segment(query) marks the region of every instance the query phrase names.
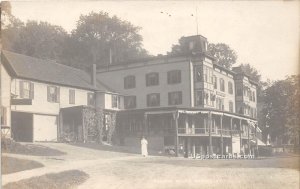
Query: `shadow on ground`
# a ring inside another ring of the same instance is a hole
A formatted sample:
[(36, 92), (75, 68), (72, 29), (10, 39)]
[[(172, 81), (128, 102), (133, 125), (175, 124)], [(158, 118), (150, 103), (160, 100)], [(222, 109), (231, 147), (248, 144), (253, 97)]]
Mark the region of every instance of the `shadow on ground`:
[[(87, 148), (97, 150), (112, 152), (124, 153), (129, 155), (130, 154), (134, 154), (136, 155), (141, 154), (141, 149), (137, 147), (119, 146), (103, 144), (91, 143), (69, 143), (69, 145), (73, 145), (74, 146)], [(149, 149), (148, 150), (149, 155), (153, 155), (158, 156), (167, 155), (163, 153), (160, 153), (156, 151)]]
[(61, 189), (74, 188), (86, 181), (89, 177), (85, 172), (77, 170), (70, 170), (68, 171), (63, 171), (63, 172), (47, 174), (40, 176), (22, 180), (4, 185), (3, 189), (16, 189), (20, 188), (41, 189), (41, 188), (46, 189)]
[(2, 156), (1, 159), (1, 170), (2, 174), (8, 174), (17, 172), (27, 170), (43, 167), (44, 165), (36, 161), (22, 159), (10, 157), (4, 156)]

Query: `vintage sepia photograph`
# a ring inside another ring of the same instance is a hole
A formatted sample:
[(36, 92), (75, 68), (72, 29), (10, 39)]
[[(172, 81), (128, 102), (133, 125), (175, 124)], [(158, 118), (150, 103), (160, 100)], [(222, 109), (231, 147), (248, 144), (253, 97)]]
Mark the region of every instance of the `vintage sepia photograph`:
[(0, 71), (1, 176), (1, 188), (6, 189), (152, 189), (197, 189), (201, 188), (216, 189), (266, 189), (271, 188), (298, 189), (300, 185), (300, 68), (299, 60), (300, 28), (300, 1), (246, 1), (204, 1), (179, 1), (73, 0), (12, 0), (1, 2)]

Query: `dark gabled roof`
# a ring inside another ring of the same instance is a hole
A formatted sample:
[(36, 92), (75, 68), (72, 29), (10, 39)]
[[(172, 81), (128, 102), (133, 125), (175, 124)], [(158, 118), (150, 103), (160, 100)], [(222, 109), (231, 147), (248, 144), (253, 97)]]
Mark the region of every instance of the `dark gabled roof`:
[(14, 77), (48, 83), (56, 84), (78, 88), (93, 90), (110, 91), (107, 87), (97, 80), (97, 89), (91, 83), (91, 79), (90, 75), (86, 72), (82, 70), (60, 64), (52, 60), (48, 60), (40, 59), (8, 51), (3, 50), (2, 53), (1, 60), (4, 65)]

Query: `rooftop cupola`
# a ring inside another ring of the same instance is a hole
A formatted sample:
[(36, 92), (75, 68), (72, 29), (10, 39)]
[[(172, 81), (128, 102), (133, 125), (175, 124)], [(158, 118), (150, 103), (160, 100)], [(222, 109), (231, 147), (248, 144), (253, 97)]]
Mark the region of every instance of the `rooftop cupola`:
[(182, 37), (183, 43), (185, 53), (189, 54), (193, 54), (202, 53), (207, 51), (207, 38), (204, 37), (200, 35), (196, 35), (192, 36)]

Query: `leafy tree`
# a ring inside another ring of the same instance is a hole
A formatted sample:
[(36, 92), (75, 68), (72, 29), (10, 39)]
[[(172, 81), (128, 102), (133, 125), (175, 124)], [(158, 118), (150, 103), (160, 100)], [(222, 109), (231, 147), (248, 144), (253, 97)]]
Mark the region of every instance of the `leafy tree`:
[(18, 36), (18, 32), (19, 30), (23, 25), (23, 23), (18, 19), (11, 14), (11, 6), (10, 2), (6, 1), (2, 1), (4, 2), (1, 2), (1, 42), (3, 46), (3, 48), (8, 49), (12, 49), (11, 47), (12, 41), (13, 41), (17, 40)]
[(264, 90), (264, 94), (263, 99), (264, 105), (262, 111), (262, 124), (264, 125), (263, 130), (270, 134), (272, 142), (286, 143), (289, 141), (299, 141), (299, 115), (300, 117), (299, 108), (299, 98), (300, 100), (299, 91), (299, 76), (292, 76), (282, 80), (276, 81)]
[(116, 63), (125, 62), (126, 60), (143, 57), (147, 56), (147, 52), (142, 48), (142, 36), (138, 32), (140, 28), (132, 25), (131, 23), (121, 20), (117, 16), (110, 17), (108, 13), (100, 12), (98, 13), (92, 12), (87, 15), (81, 15), (77, 23), (77, 27), (72, 32), (71, 38), (69, 39), (68, 43), (72, 45), (72, 48), (65, 51), (66, 55), (66, 60), (72, 59), (80, 65), (86, 65), (86, 63), (95, 63), (99, 65), (108, 65), (111, 58), (112, 64)]
[(208, 46), (208, 53), (212, 55), (212, 56), (216, 58), (216, 63), (224, 67), (229, 69), (231, 68), (233, 64), (235, 64), (237, 59), (237, 55), (235, 51), (228, 46), (227, 44), (221, 43), (216, 44), (210, 43)]
[[(212, 43), (208, 44), (208, 49), (207, 53), (216, 58), (216, 63), (222, 66), (230, 69), (231, 68), (233, 64), (235, 64), (237, 59), (237, 55), (235, 51), (228, 46), (227, 44), (221, 43), (215, 44)], [(189, 51), (185, 43), (184, 37), (182, 37), (178, 40), (178, 44), (172, 46), (172, 50), (167, 54), (174, 55), (182, 55), (187, 54), (188, 50)]]
[(139, 58), (148, 56), (147, 52), (142, 47), (142, 36), (138, 32), (141, 28), (133, 26), (130, 22), (121, 20), (115, 16), (111, 17), (106, 13), (101, 12), (97, 13), (92, 12), (91, 14), (81, 16), (77, 23), (77, 28), (73, 30), (71, 34), (68, 34), (62, 27), (43, 22), (29, 21), (25, 24), (10, 14), (7, 18), (8, 22), (4, 25), (2, 33), (3, 43), (3, 48), (12, 51), (34, 57), (48, 59), (53, 59), (64, 64), (79, 68), (88, 69), (90, 68), (90, 64), (95, 63), (99, 65), (108, 65), (111, 59), (113, 63), (123, 63), (131, 59)]
[(51, 59), (59, 60), (63, 50), (64, 43), (68, 35), (66, 31), (62, 27), (49, 24), (50, 23), (44, 22), (29, 21), (24, 25), (17, 21), (13, 21), (3, 32), (3, 37), (8, 41), (5, 44), (4, 48), (10, 50), (17, 52), (21, 54), (26, 54), (26, 55), (40, 58)]
[(243, 72), (249, 76), (250, 76), (252, 80), (258, 83), (262, 82), (261, 81), (261, 75), (256, 68), (255, 68), (248, 63), (244, 64), (241, 64), (240, 66)]

